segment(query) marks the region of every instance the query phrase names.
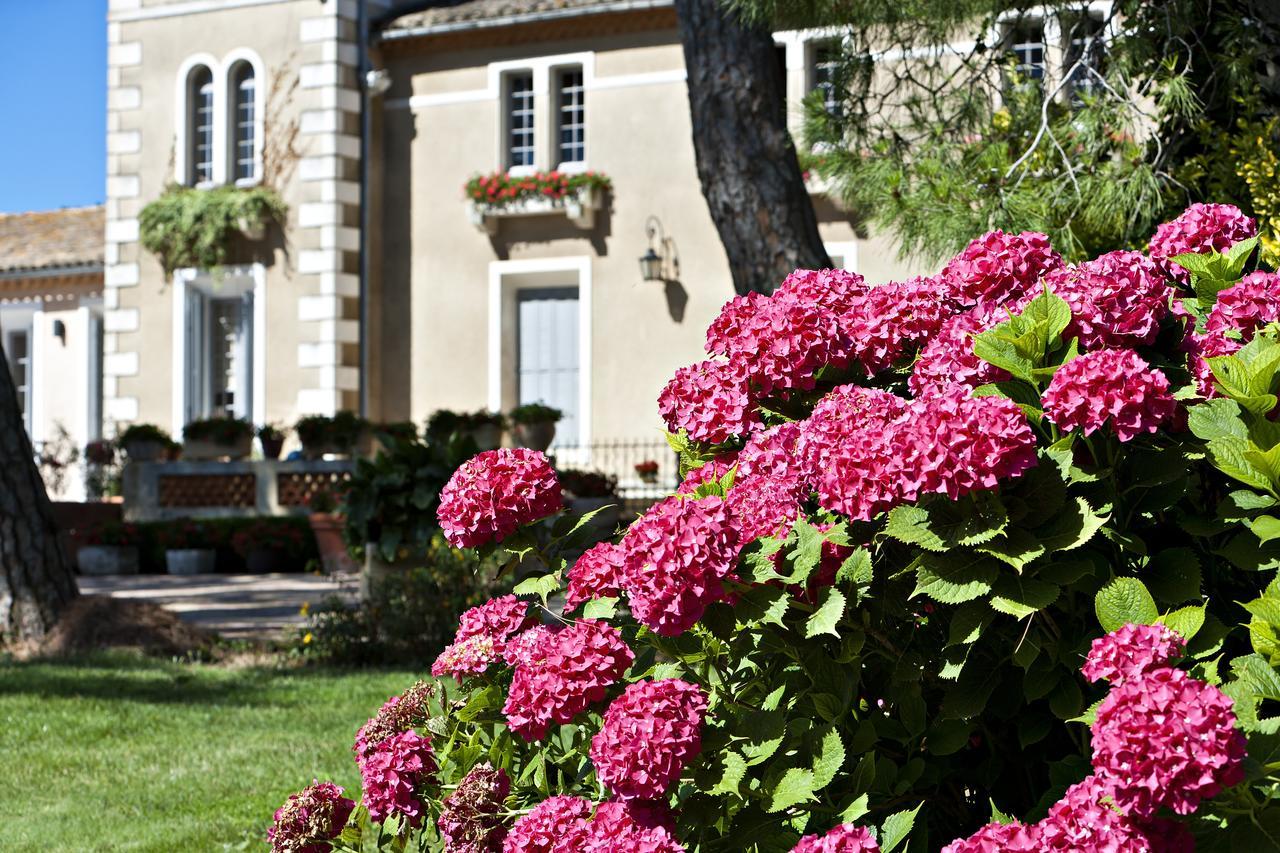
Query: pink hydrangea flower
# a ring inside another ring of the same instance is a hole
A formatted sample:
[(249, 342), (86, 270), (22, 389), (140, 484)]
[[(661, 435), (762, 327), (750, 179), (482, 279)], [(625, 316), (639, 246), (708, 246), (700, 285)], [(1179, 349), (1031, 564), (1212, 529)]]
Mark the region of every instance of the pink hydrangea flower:
[(537, 625), (514, 636), (506, 643), (502, 656), (504, 661), (511, 666), (533, 663), (544, 659), (546, 646), (558, 632), (557, 628), (545, 625)]
[(503, 711), (510, 729), (528, 741), (543, 739), (551, 725), (568, 723), (593, 704), (603, 700), (609, 687), (620, 680), (634, 659), (634, 655), (616, 628), (598, 620), (582, 620), (544, 637), (538, 648), (540, 656), (516, 667)]
[(727, 498), (742, 545), (763, 536), (784, 536), (801, 513), (801, 503), (808, 492), (809, 473), (799, 462), (796, 449), (802, 429), (799, 423), (789, 422), (754, 434), (737, 457), (738, 470)]
[(985, 303), (1001, 303), (1017, 297), (1030, 290), (1045, 273), (1062, 265), (1062, 259), (1052, 248), (1046, 235), (1036, 232), (1025, 232), (1015, 235), (996, 230), (975, 239), (958, 255), (947, 264), (942, 274), (950, 286), (952, 298), (962, 305), (969, 306)]
[(1063, 796), (1049, 811), (1048, 815), (1034, 827), (1039, 850), (1078, 853), (1082, 851), (1105, 851), (1109, 853), (1153, 853), (1151, 842), (1137, 824), (1117, 808), (1109, 785), (1097, 776), (1092, 776), (1066, 790)]
[(799, 297), (783, 294), (768, 295), (753, 293), (730, 300), (708, 330), (706, 348), (709, 353), (723, 355), (733, 364), (742, 366), (759, 392), (764, 395), (795, 389), (807, 390), (814, 386), (814, 375), (821, 367), (831, 364), (842, 366), (848, 359), (836, 314), (823, 306)]
[(684, 853), (685, 848), (676, 838), (674, 832), (674, 818), (665, 804), (639, 801), (611, 801), (600, 804), (589, 825), (584, 853)]
[(380, 742), (358, 761), (363, 785), (364, 803), (372, 820), (380, 823), (397, 812), (412, 826), (418, 827), (425, 813), (424, 805), (418, 798), (418, 789), (432, 782), (437, 768), (430, 742), (410, 729)]
[(1165, 666), (1184, 653), (1185, 643), (1179, 635), (1164, 625), (1139, 625), (1128, 623), (1118, 629), (1093, 641), (1081, 672), (1091, 683), (1105, 679), (1115, 685), (1142, 675), (1151, 670)]
[(721, 480), (729, 471), (735, 467), (737, 460), (737, 452), (721, 455), (688, 472), (685, 478), (676, 490), (676, 494), (693, 495), (699, 487), (708, 483)]
[(837, 315), (846, 314), (859, 299), (867, 294), (871, 289), (862, 276), (853, 272), (837, 269), (810, 270), (798, 269), (788, 275), (775, 292), (775, 296), (797, 299), (815, 304)]
[(1197, 680), (1179, 669), (1159, 668), (1115, 686), (1099, 707), (1092, 729), (1094, 773), (1110, 785), (1113, 798), (1122, 809), (1139, 819), (1153, 818), (1160, 809), (1166, 807), (1179, 814), (1191, 814), (1202, 801), (1244, 779), (1245, 737), (1236, 727), (1232, 700), (1216, 687)]
[(545, 455), (537, 451), (522, 448), (504, 449), (482, 452), (456, 470), (441, 493), (437, 516), (446, 539), (458, 548), (475, 548), (492, 541), (501, 542), (523, 525), (539, 520), (562, 509), (563, 496), (557, 477)]
[(486, 763), (472, 768), (460, 782), (455, 790), (443, 800), (441, 813), (437, 826), (445, 842), (445, 853), (500, 853), (507, 832), (501, 813), (510, 790), (510, 780), (505, 770)]
[(1239, 331), (1244, 342), (1252, 340), (1257, 330), (1271, 323), (1280, 321), (1280, 274), (1262, 271), (1257, 271), (1247, 275), (1237, 283), (1219, 292), (1217, 299), (1206, 320), (1206, 331), (1211, 334), (1221, 334), (1231, 330)]
[(1019, 477), (1036, 464), (1036, 437), (1022, 411), (1012, 400), (1001, 397), (970, 397), (964, 389), (954, 387), (932, 396), (913, 401), (894, 432), (892, 443), (902, 457), (904, 483), (907, 499), (930, 493), (946, 494), (952, 500), (976, 490), (995, 488), (999, 481)]
[(1072, 312), (1071, 323), (1064, 334), (1066, 338), (1078, 337), (1082, 349), (1134, 347), (1153, 343), (1159, 331), (1161, 319), (1167, 314), (1173, 293), (1156, 265), (1140, 252), (1115, 251), (1078, 265), (1054, 270), (1045, 276), (1045, 283), (1054, 293), (1066, 301)]
[(674, 378), (665, 386), (658, 399), (659, 412), (672, 433), (683, 428), (694, 440), (716, 444), (725, 442), (736, 436), (748, 433), (761, 423), (755, 407), (757, 402), (745, 366), (736, 362), (708, 360), (678, 370)]
[(848, 424), (843, 427), (849, 433), (831, 446), (815, 453), (823, 462), (815, 470), (815, 484), (819, 505), (855, 520), (868, 520), (915, 496), (907, 492), (901, 448), (894, 444), (898, 420), (887, 422), (870, 419), (859, 425)]
[(1177, 404), (1169, 392), (1168, 380), (1132, 350), (1118, 349), (1091, 352), (1072, 360), (1057, 370), (1043, 396), (1044, 411), (1047, 418), (1063, 430), (1081, 429), (1086, 436), (1107, 425), (1121, 441), (1128, 441), (1145, 432), (1155, 432), (1175, 414)]
[(707, 699), (701, 688), (678, 679), (633, 682), (607, 709), (601, 729), (592, 739), (590, 756), (600, 783), (621, 799), (654, 799), (664, 796), (669, 786), (677, 780), (685, 767), (701, 751), (701, 730)]
[(792, 849), (792, 853), (880, 853), (880, 847), (867, 829), (849, 824), (842, 824), (823, 834), (813, 834), (804, 836)]
[(842, 441), (863, 430), (882, 430), (905, 412), (908, 402), (888, 392), (854, 385), (843, 385), (834, 389), (817, 403), (807, 419), (801, 423), (796, 446), (800, 466), (815, 483), (820, 473), (829, 467)]
[(592, 803), (580, 797), (558, 794), (540, 803), (513, 824), (504, 842), (503, 853), (557, 853), (582, 850), (585, 846), (587, 834), (587, 822), (592, 812)]
[(656, 504), (632, 525), (623, 541), (627, 553), (622, 578), (634, 618), (663, 636), (674, 636), (686, 631), (701, 618), (707, 606), (723, 597), (723, 580), (735, 570), (739, 548), (737, 536), (732, 526), (729, 506), (724, 499), (713, 497), (698, 499), (671, 497)]
[(1191, 279), (1189, 273), (1167, 259), (1182, 254), (1204, 254), (1210, 251), (1224, 252), (1236, 243), (1257, 235), (1257, 223), (1233, 205), (1194, 203), (1175, 219), (1160, 225), (1151, 239), (1148, 250), (1149, 254), (1166, 275), (1185, 284)]
[(502, 657), (508, 639), (529, 625), (528, 604), (513, 595), (505, 595), (465, 611), (460, 618), (454, 642), (439, 655), (432, 667), (432, 674), (437, 677), (453, 675), (460, 683), (466, 675), (477, 675), (485, 672), (490, 664)]
[(468, 637), (451, 644), (441, 651), (432, 665), (431, 672), (434, 677), (452, 676), (461, 684), (467, 677), (483, 674), (491, 664), (503, 657), (503, 648), (504, 644), (490, 636), (481, 634)]
[(625, 558), (625, 550), (621, 545), (605, 541), (597, 544), (585, 552), (574, 564), (569, 571), (565, 602), (565, 611), (570, 612), (583, 602), (595, 599), (617, 597), (621, 591), (621, 574)]
[(983, 305), (951, 317), (944, 322), (937, 335), (926, 343), (913, 366), (909, 382), (910, 389), (916, 396), (926, 396), (954, 385), (975, 388), (985, 384), (1009, 380), (1011, 375), (974, 354), (974, 337), (1008, 319), (1010, 315), (1006, 308), (987, 305)]
[(956, 840), (942, 848), (941, 853), (1036, 853), (1042, 849), (1039, 845), (1036, 829), (1016, 822), (1010, 824), (990, 823), (967, 838)]
[(344, 789), (330, 782), (316, 782), (299, 792), (290, 795), (282, 806), (274, 812), (273, 823), (267, 834), (273, 853), (327, 853), (331, 848), (329, 841), (339, 836), (355, 806), (353, 801), (342, 796)]
[(371, 753), (378, 744), (392, 736), (426, 724), (431, 715), (429, 703), (433, 689), (432, 685), (419, 680), (402, 694), (392, 697), (358, 730), (353, 748), (358, 760)]
[(940, 278), (927, 279), (917, 278), (905, 283), (893, 282), (873, 288), (840, 319), (849, 339), (853, 357), (870, 376), (883, 371), (901, 359), (908, 352), (936, 335), (944, 322), (955, 313)]

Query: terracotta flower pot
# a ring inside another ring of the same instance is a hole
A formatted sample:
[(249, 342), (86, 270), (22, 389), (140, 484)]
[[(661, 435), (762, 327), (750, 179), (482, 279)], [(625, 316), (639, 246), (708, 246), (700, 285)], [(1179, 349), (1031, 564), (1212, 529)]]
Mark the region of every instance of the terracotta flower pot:
[(263, 452), (264, 458), (271, 460), (279, 460), (285, 441), (283, 436), (271, 438), (259, 436), (259, 442)]
[(313, 513), (308, 517), (324, 570), (328, 573), (354, 573), (360, 569), (349, 554), (343, 534), (344, 518), (340, 515), (328, 513)]

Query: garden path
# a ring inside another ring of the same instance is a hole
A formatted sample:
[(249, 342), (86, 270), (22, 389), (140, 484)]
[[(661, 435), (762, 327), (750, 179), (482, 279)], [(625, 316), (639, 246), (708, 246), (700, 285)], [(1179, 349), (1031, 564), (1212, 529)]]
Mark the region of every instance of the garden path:
[(176, 613), (182, 620), (216, 632), (227, 639), (277, 639), (305, 620), (300, 610), (305, 602), (314, 607), (331, 594), (354, 599), (358, 593), (358, 575), (277, 574), (220, 574), (182, 576), (166, 575), (127, 575), (78, 578), (81, 592), (155, 602)]

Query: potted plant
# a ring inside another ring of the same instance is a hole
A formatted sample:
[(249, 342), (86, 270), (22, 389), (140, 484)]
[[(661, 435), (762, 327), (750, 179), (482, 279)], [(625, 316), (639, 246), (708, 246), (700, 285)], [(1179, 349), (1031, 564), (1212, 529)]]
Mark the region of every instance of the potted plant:
[(509, 416), (512, 426), (513, 437), (519, 446), (545, 452), (552, 442), (556, 432), (556, 423), (563, 418), (563, 412), (539, 402), (520, 405), (512, 410)]
[(212, 546), (208, 532), (201, 523), (188, 519), (184, 519), (167, 524), (158, 531), (158, 540), (165, 553), (166, 570), (169, 575), (180, 575), (213, 574), (216, 567), (216, 550)]
[(191, 460), (207, 460), (225, 458), (236, 460), (245, 458), (250, 454), (254, 429), (248, 421), (239, 419), (217, 417), (191, 421), (183, 428), (183, 458)]
[(332, 416), (318, 415), (307, 416), (299, 420), (294, 428), (303, 447), (303, 455), (309, 459), (320, 459), (327, 455), (351, 455), (361, 450), (366, 450), (371, 440), (367, 421), (348, 411), (341, 411)]
[(446, 442), (394, 441), (374, 458), (359, 460), (343, 500), (346, 517), (346, 539), (349, 546), (364, 551), (365, 563), (361, 589), (365, 592), (383, 576), (407, 566), (409, 561), (421, 558), (438, 528), (436, 517), (439, 493), (455, 469), (470, 456), (473, 449), (469, 439), (459, 433)]
[(97, 440), (87, 443), (83, 454), (87, 464), (85, 472), (85, 489), (89, 500), (101, 500), (119, 495), (122, 487), (116, 445), (108, 440)]
[(441, 409), (432, 413), (426, 424), (425, 435), (428, 441), (448, 441), (454, 433), (468, 429), (466, 416), (447, 409)]
[(465, 416), (466, 427), (479, 452), (496, 449), (501, 446), (502, 435), (506, 427), (506, 418), (502, 413), (485, 410), (479, 410)]
[(153, 424), (143, 423), (131, 425), (116, 440), (130, 462), (155, 462), (166, 456), (168, 450), (173, 444), (173, 440), (166, 431)]
[(86, 537), (87, 544), (81, 547), (77, 554), (77, 563), (80, 574), (88, 576), (121, 575), (131, 575), (139, 573), (139, 546), (142, 540), (141, 532), (137, 525), (130, 523), (113, 522), (98, 527), (90, 531)]
[(344, 537), (345, 517), (337, 512), (337, 501), (328, 490), (314, 492), (309, 503), (310, 512), (309, 520), (323, 569), (327, 574), (355, 573), (359, 568), (349, 551)]
[(654, 460), (647, 460), (637, 463), (634, 467), (636, 472), (641, 481), (647, 484), (656, 484), (658, 479), (659, 467), (659, 463)]
[(279, 460), (282, 451), (286, 435), (283, 429), (273, 424), (264, 424), (257, 429), (257, 436), (265, 459), (272, 460)]
[(612, 530), (616, 525), (620, 516), (617, 491), (617, 479), (602, 472), (573, 469), (565, 469), (557, 472), (565, 495), (565, 501), (571, 510), (582, 513), (600, 510), (591, 523), (601, 530)]
[(254, 574), (263, 574), (282, 571), (298, 563), (298, 555), (304, 550), (305, 544), (302, 531), (292, 519), (285, 518), (257, 520), (233, 534), (230, 546), (245, 560), (245, 571)]

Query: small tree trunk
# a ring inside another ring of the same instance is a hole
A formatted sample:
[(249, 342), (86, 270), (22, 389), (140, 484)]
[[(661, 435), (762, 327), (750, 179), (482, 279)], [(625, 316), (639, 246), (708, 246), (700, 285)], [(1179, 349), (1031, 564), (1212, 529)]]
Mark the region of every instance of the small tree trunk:
[(52, 627), (65, 608), (79, 593), (70, 563), (58, 537), (49, 499), (34, 460), (33, 448), (26, 432), (6, 356), (0, 348), (0, 640), (11, 642), (41, 639)]
[(772, 35), (767, 28), (749, 27), (713, 0), (675, 0), (687, 71), (694, 146), (702, 190), (727, 255), (736, 292), (770, 292), (796, 267), (830, 267), (786, 122), (785, 91)]

